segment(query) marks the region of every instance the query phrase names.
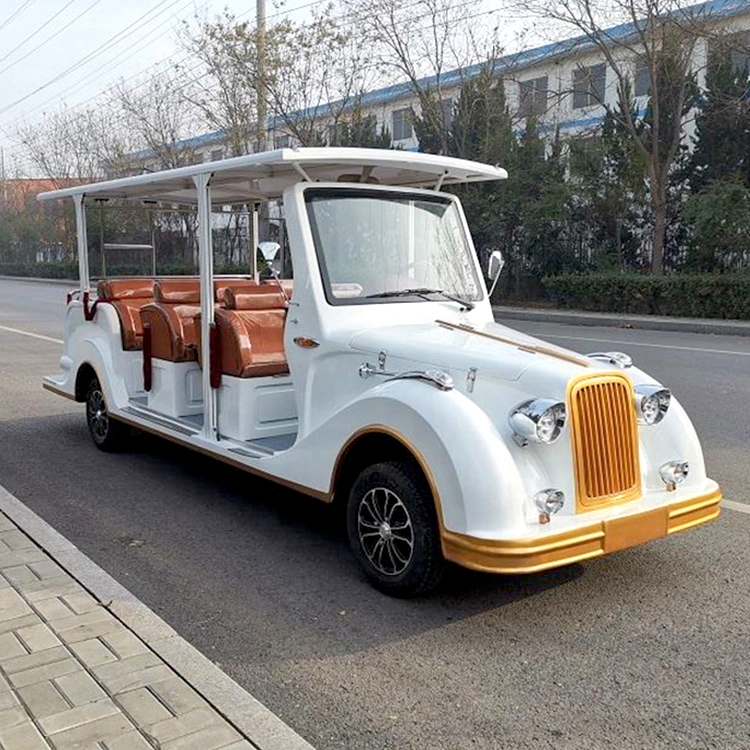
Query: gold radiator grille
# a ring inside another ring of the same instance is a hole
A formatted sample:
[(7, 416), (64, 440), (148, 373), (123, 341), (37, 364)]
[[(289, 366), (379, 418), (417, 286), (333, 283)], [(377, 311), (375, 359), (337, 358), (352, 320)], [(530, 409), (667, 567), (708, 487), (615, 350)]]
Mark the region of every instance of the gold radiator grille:
[(641, 487), (638, 451), (638, 431), (632, 385), (626, 376), (618, 373), (598, 374), (591, 373), (571, 381), (568, 391), (568, 404), (575, 471), (578, 510), (582, 511), (629, 501), (640, 495)]

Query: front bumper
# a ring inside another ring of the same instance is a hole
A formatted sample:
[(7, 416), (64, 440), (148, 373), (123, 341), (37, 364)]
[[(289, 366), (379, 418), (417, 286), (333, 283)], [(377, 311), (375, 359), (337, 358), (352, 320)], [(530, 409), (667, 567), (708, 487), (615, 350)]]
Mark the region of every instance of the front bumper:
[(519, 539), (505, 540), (484, 539), (456, 533), (444, 529), (441, 534), (444, 557), (464, 567), (480, 571), (500, 573), (533, 573), (605, 555), (679, 532), (716, 519), (720, 513), (721, 491), (717, 488), (711, 492), (684, 500), (611, 518), (607, 518), (560, 532)]

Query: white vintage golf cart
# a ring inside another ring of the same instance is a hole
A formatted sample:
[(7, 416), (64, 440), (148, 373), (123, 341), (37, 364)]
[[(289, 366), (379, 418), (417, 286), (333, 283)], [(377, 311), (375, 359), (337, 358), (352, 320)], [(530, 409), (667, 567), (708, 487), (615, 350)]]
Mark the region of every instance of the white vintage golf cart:
[[(282, 150), (47, 193), (41, 199), (72, 197), (76, 206), (81, 286), (67, 304), (61, 373), (44, 378), (44, 388), (86, 404), (89, 427), (96, 446), (111, 450), (131, 427), (149, 431), (327, 502), (340, 502), (346, 509), (349, 540), (357, 559), (376, 586), (395, 595), (417, 594), (437, 584), (445, 559), (476, 570), (504, 573), (534, 572), (607, 554), (710, 521), (719, 515), (720, 488), (707, 477), (699, 441), (686, 414), (669, 392), (618, 352), (578, 355), (496, 324), (461, 205), (441, 186), (506, 178), (501, 168), (443, 157), (394, 151), (335, 148)], [(86, 235), (86, 205), (106, 199), (198, 207), (200, 278), (101, 279), (96, 298), (90, 289)], [(255, 267), (243, 278), (213, 278), (211, 219), (215, 205), (283, 201), (294, 271), (293, 283), (260, 278)], [(491, 280), (499, 275), (503, 260), (494, 252), (488, 265)]]

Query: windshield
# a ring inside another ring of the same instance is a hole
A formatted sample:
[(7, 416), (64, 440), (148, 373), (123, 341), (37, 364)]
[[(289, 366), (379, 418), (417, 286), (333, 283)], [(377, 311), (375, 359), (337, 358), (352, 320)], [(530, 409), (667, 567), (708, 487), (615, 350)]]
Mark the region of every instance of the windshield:
[(448, 295), (464, 300), (479, 300), (482, 296), (470, 245), (456, 205), (443, 196), (411, 196), (395, 193), (330, 188), (305, 191), (307, 208), (328, 302), (335, 304), (438, 300)]

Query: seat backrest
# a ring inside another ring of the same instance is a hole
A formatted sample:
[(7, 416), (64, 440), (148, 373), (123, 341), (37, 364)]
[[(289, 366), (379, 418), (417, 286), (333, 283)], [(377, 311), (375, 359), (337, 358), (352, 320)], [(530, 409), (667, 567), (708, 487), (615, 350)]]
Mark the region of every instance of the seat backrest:
[(229, 287), (225, 290), (224, 300), (225, 306), (228, 310), (249, 311), (272, 310), (285, 310), (288, 306), (288, 302), (283, 292), (276, 285), (261, 285), (251, 289), (240, 289)]
[(258, 287), (259, 283), (252, 278), (225, 278), (215, 279), (214, 283), (215, 291), (215, 302), (222, 304), (224, 303), (226, 289), (230, 287), (237, 290), (253, 289)]
[(172, 278), (168, 279), (159, 279), (153, 282), (153, 293), (154, 299), (158, 302), (168, 304), (175, 304), (196, 305), (200, 304), (200, 287), (199, 280), (195, 278)]
[(99, 280), (97, 288), (97, 295), (100, 300), (105, 301), (110, 301), (132, 299), (149, 299), (153, 297), (154, 281), (148, 277), (143, 279), (103, 279)]

